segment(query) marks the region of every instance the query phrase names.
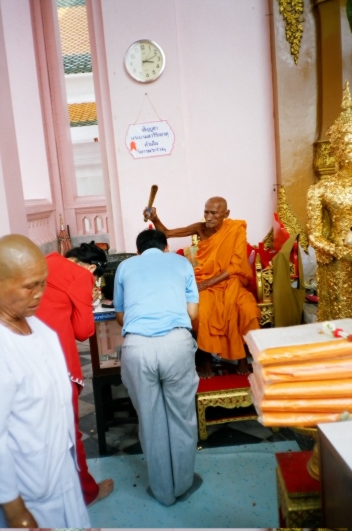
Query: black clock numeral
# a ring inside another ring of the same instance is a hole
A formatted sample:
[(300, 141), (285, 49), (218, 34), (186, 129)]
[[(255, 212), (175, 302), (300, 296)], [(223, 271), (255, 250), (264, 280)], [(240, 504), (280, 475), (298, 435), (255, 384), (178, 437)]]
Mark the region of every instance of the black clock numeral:
[(134, 59), (135, 57), (135, 55), (133, 53), (131, 56), (131, 59)]
[(152, 74), (154, 74), (155, 76), (156, 72), (155, 69), (154, 71), (153, 69)]
[(154, 56), (158, 54), (157, 53), (155, 49), (154, 50)]
[(156, 68), (160, 68), (159, 64), (157, 64)]
[(157, 59), (158, 59), (159, 62), (161, 59), (161, 57), (159, 55)]
[(131, 60), (130, 65), (131, 66), (133, 66), (133, 62)]
[(139, 50), (138, 49), (138, 48), (135, 48), (134, 50), (137, 54)]
[(141, 45), (141, 49), (144, 50), (145, 49), (145, 45), (143, 45), (145, 44)]
[(149, 77), (149, 74), (147, 72), (146, 77)]
[(149, 44), (149, 49), (150, 51), (151, 47)]

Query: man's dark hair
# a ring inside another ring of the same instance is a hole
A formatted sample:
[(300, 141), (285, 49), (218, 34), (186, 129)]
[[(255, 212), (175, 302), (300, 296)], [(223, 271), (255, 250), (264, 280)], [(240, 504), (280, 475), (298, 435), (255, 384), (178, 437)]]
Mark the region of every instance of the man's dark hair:
[(167, 240), (165, 235), (163, 232), (153, 229), (148, 229), (143, 231), (137, 236), (136, 243), (137, 249), (139, 254), (141, 254), (148, 249), (152, 248), (156, 248), (164, 251), (167, 246)]

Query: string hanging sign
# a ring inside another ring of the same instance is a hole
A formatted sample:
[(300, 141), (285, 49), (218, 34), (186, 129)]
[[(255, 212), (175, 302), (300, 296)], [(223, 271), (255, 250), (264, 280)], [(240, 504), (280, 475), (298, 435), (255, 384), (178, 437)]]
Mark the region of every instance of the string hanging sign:
[(157, 114), (159, 120), (151, 122), (139, 123), (135, 123), (128, 126), (126, 137), (126, 146), (130, 153), (134, 159), (166, 155), (170, 155), (174, 145), (175, 135), (169, 124), (166, 120), (161, 120)]
[(174, 144), (174, 134), (170, 126), (167, 121), (157, 121), (155, 122), (142, 123), (130, 125), (127, 132), (126, 141), (126, 145), (134, 159), (140, 158), (167, 155), (170, 155)]

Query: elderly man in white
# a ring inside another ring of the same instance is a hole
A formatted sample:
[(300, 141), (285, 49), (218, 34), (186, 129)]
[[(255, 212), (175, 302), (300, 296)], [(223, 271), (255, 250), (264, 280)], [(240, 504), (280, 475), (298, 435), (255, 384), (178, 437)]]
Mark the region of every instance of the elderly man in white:
[(18, 235), (11, 235), (0, 238), (0, 385), (1, 395), (0, 420), (0, 527), (24, 528), (75, 527), (90, 527), (89, 519), (82, 495), (75, 460), (75, 436), (71, 395), (72, 391), (63, 354), (56, 334), (34, 316), (45, 288), (47, 269), (44, 255), (29, 239)]

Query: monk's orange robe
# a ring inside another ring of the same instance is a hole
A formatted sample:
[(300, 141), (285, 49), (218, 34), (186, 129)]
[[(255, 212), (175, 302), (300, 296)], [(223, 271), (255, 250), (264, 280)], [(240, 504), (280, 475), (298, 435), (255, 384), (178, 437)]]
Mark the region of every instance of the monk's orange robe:
[(193, 326), (197, 333), (197, 340), (199, 348), (207, 352), (215, 354), (227, 359), (240, 359), (245, 357), (243, 337), (249, 330), (259, 328), (260, 311), (252, 294), (245, 287), (253, 275), (247, 258), (246, 225), (245, 221), (226, 219), (218, 232), (206, 240), (199, 242), (196, 257), (197, 264), (194, 270), (197, 283), (219, 275), (227, 270), (230, 275), (228, 279), (200, 292), (199, 315)]

